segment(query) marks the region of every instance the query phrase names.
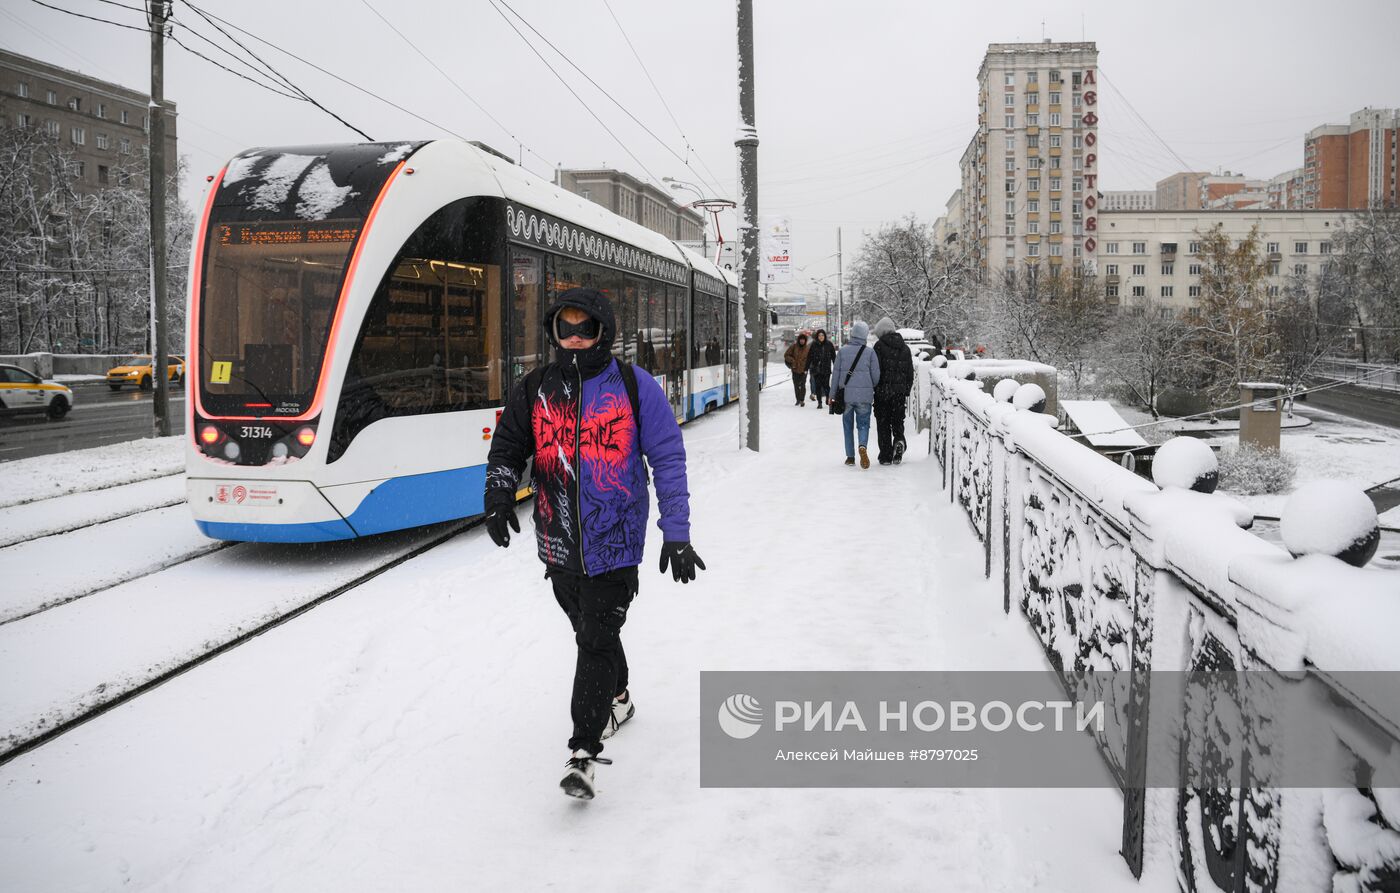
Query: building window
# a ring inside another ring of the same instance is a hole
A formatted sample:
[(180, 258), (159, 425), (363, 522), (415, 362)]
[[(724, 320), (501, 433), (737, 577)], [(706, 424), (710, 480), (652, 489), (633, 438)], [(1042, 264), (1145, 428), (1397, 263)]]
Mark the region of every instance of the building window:
[(1040, 210), (1039, 204), (1039, 200), (1029, 200), (1027, 203), (1027, 212), (1031, 214), (1038, 214)]
[(1027, 126), (1039, 126), (1039, 115), (1032, 113), (1026, 115), (1026, 122)]
[(1014, 152), (1016, 147), (1016, 139), (1014, 134), (1005, 137), (1006, 147), (1007, 152)]
[(1075, 177), (1072, 181), (1072, 190), (1076, 193), (1081, 192), (1083, 188), (1083, 182), (1081, 178)]
[(1272, 298), (1280, 296), (1280, 287), (1276, 285), (1271, 285), (1268, 289), (1268, 296)]
[(1053, 127), (1061, 126), (1061, 112), (1049, 112), (1049, 125)]
[(1004, 84), (1007, 86), (1015, 86), (1015, 71), (1009, 71), (1004, 73)]
[(1307, 274), (1308, 266), (1306, 263), (1299, 263), (1294, 265), (1293, 271), (1294, 275), (1303, 276)]
[(1200, 251), (1200, 241), (1192, 241), (1188, 243), (1188, 252), (1192, 254), (1198, 254)]
[(17, 114), (16, 118), (17, 126), (21, 128), (26, 128), (30, 127), (32, 123), (32, 119), (30, 115), (21, 113), (22, 114)]
[(1062, 232), (1062, 221), (1054, 220), (1050, 222), (1050, 233), (1054, 234), (1058, 234)]
[(1014, 218), (1008, 218), (1005, 223), (1004, 232), (1005, 236), (1009, 238), (1015, 236), (1015, 223)]
[(98, 103), (96, 111), (96, 117), (100, 119), (106, 119), (106, 107), (104, 103)]
[(1009, 260), (1014, 259), (1015, 255), (1015, 248), (1014, 244), (1005, 244), (1004, 256)]
[(1031, 178), (1027, 180), (1028, 191), (1034, 192), (1038, 192), (1040, 188), (1040, 178)]
[(1136, 264), (1132, 266), (1132, 275), (1137, 276), (1145, 276), (1145, 264)]
[(1028, 167), (1032, 170), (1039, 170), (1041, 167), (1041, 159), (1038, 157), (1033, 157), (1028, 160)]
[(1051, 243), (1049, 247), (1049, 254), (1053, 257), (1062, 257), (1062, 245), (1059, 243)]
[(1119, 296), (1119, 285), (1110, 285), (1106, 287), (1106, 296), (1115, 298)]
[(72, 97), (68, 102), (68, 108), (73, 111), (81, 111), (81, 99), (77, 97)]
[(71, 130), (71, 140), (74, 145), (84, 145), (86, 141), (85, 128), (73, 127)]
[(1039, 104), (1039, 94), (1034, 92), (1026, 94), (1026, 104), (1029, 106), (1035, 106)]
[[(1005, 160), (1005, 170), (1010, 173), (1015, 171), (1015, 157), (1007, 157)], [(1030, 159), (1033, 163), (1038, 161), (1038, 159)]]
[(1164, 298), (1169, 298), (1173, 297), (1174, 286), (1166, 285), (1160, 287), (1160, 296)]
[(1266, 252), (1270, 254), (1277, 254), (1280, 250), (1280, 244), (1277, 242), (1268, 242), (1266, 245)]
[(1132, 286), (1132, 296), (1140, 298), (1145, 296), (1145, 286)]
[(1189, 266), (1189, 274), (1193, 276), (1199, 276), (1202, 272), (1202, 265), (1198, 263), (1194, 263)]
[(50, 120), (45, 122), (45, 129), (48, 136), (56, 139), (60, 137), (61, 129), (59, 122)]
[(1082, 96), (1078, 93), (1074, 93), (1072, 97), (1072, 106), (1075, 110), (1082, 108)]
[(1052, 177), (1050, 180), (1050, 191), (1060, 191), (1062, 187), (1062, 179), (1059, 177)]
[(1039, 149), (1039, 139), (1038, 135), (1028, 135), (1027, 140), (1027, 144), (1028, 148), (1032, 148)]
[(109, 185), (109, 167), (104, 165), (99, 165), (97, 170), (98, 172), (98, 183), (101, 185)]
[(1073, 170), (1076, 172), (1082, 172), (1083, 166), (1083, 160), (1082, 156), (1077, 155), (1073, 157)]
[(52, 90), (48, 90), (46, 93), (46, 103), (52, 106), (57, 105), (57, 96), (56, 92)]
[(1132, 242), (1132, 253), (1136, 255), (1145, 254), (1146, 252), (1146, 242)]
[(1050, 211), (1053, 213), (1058, 213), (1061, 211), (1062, 201), (1061, 199), (1052, 199), (1050, 202)]
[(1034, 243), (1027, 246), (1027, 255), (1033, 257), (1038, 257), (1040, 252), (1040, 247), (1038, 243)]
[(1174, 264), (1161, 264), (1161, 276), (1169, 276), (1174, 275)]
[(1107, 275), (1118, 275), (1119, 267), (1117, 264), (1106, 264), (1106, 271)]
[(1295, 242), (1294, 253), (1297, 254), (1308, 254), (1308, 242)]
[(131, 141), (127, 138), (121, 138), (119, 145), (119, 152), (122, 154), (131, 154)]
[(1077, 130), (1081, 127), (1082, 117), (1080, 114), (1072, 114), (1072, 127)]
[(1049, 103), (1053, 105), (1057, 105), (1061, 103), (1061, 93), (1057, 91), (1051, 91), (1049, 94)]
[(1061, 136), (1057, 134), (1052, 134), (1049, 138), (1049, 144), (1050, 148), (1061, 148)]
[(1201, 286), (1198, 285), (1188, 286), (1188, 296), (1194, 298), (1199, 298), (1201, 295)]
[(85, 177), (86, 168), (85, 161), (80, 160), (73, 163), (74, 176), (79, 179), (84, 179)]
[(1016, 184), (1014, 180), (1005, 180), (1005, 190), (1006, 194), (1014, 194), (1016, 190)]
[(124, 109), (120, 111), (120, 123), (125, 124), (129, 124), (129, 115), (128, 110)]
[(1323, 241), (1319, 243), (1319, 253), (1323, 255), (1330, 255), (1332, 252), (1332, 243), (1329, 241)]
[(1038, 71), (1032, 70), (1027, 73), (1027, 84), (1033, 84), (1038, 83)]
[(1005, 205), (1006, 214), (1010, 215), (1014, 215), (1016, 211), (1016, 203), (1014, 199), (1007, 199)]
[(1039, 222), (1035, 220), (1030, 220), (1028, 223), (1028, 233), (1033, 234), (1039, 234)]
[(1005, 115), (1005, 128), (1010, 129), (1015, 128), (1014, 115)]
[(1015, 101), (1015, 96), (1014, 92), (1006, 92), (1004, 95), (1005, 100), (1004, 104), (1007, 111), (1011, 111), (1014, 109)]
[(97, 133), (95, 136), (95, 144), (96, 148), (105, 150), (109, 148), (109, 138), (107, 134), (103, 133)]
[(29, 98), (29, 86), (26, 82), (20, 81), (17, 85), (17, 95), (21, 98)]
[(1269, 275), (1276, 276), (1280, 274), (1280, 262), (1273, 262), (1269, 264)]
[(1105, 244), (1105, 252), (1108, 254), (1113, 254), (1115, 255), (1119, 253), (1119, 243), (1115, 242), (1110, 242)]

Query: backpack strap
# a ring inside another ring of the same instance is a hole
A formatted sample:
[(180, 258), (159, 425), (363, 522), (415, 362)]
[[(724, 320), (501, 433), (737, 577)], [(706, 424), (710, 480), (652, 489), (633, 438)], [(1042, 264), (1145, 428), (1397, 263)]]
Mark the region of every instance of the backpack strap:
[[(630, 402), (635, 425), (637, 430), (639, 455), (641, 453), (640, 446), (642, 419), (636, 374), (634, 365), (623, 360), (618, 360), (619, 371)], [(648, 485), (650, 482), (650, 473), (644, 456), (642, 456), (642, 464)]]

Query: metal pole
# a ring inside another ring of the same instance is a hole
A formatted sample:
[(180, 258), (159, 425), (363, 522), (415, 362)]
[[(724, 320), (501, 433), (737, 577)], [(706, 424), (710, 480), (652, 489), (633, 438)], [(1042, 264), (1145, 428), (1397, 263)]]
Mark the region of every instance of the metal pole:
[(166, 192), (165, 125), (163, 114), (163, 43), (169, 0), (152, 0), (150, 7), (151, 45), (151, 94), (149, 107), (150, 211), (150, 250), (152, 302), (153, 306), (152, 337), (155, 429), (157, 436), (169, 436), (172, 432), (169, 408), (168, 363), (166, 330), (166, 291), (167, 281), (165, 215)]
[(840, 330), (840, 322), (844, 320), (844, 278), (842, 272), (843, 267), (842, 246), (842, 232), (840, 227), (838, 227), (838, 250), (837, 254), (838, 266), (838, 316), (841, 318), (838, 321), (838, 341), (843, 342), (844, 337)]
[(735, 144), (739, 151), (741, 203), (741, 281), (740, 293), (744, 322), (740, 348), (744, 369), (741, 391), (741, 430), (746, 448), (758, 453), (760, 446), (759, 406), (763, 327), (763, 310), (759, 295), (758, 242), (757, 220), (759, 215), (757, 154), (759, 142), (755, 117), (752, 0), (738, 0), (737, 21), (739, 60), (739, 97), (741, 124)]

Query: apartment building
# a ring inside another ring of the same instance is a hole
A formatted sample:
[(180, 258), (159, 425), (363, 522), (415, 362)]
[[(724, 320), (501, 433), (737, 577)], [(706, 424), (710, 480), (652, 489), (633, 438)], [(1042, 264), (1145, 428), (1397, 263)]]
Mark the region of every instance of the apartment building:
[(1332, 256), (1332, 236), (1340, 226), (1344, 216), (1332, 210), (1269, 210), (1255, 207), (1244, 210), (1148, 211), (1103, 212), (1101, 216), (1099, 235), (1100, 272), (1110, 304), (1129, 304), (1135, 299), (1151, 298), (1159, 308), (1172, 314), (1191, 315), (1200, 295), (1200, 263), (1197, 256), (1201, 234), (1209, 232), (1217, 223), (1232, 241), (1244, 240), (1257, 225), (1262, 252), (1270, 266), (1268, 292), (1278, 296), (1294, 277), (1315, 275)]
[(1325, 209), (1400, 208), (1400, 172), (1397, 168), (1397, 152), (1400, 148), (1400, 109), (1378, 109), (1366, 108), (1351, 114), (1349, 124), (1320, 126), (1309, 132), (1304, 141), (1304, 207)]
[(1266, 207), (1273, 209), (1304, 209), (1304, 168), (1296, 168), (1273, 177), (1268, 183), (1266, 189), (1267, 198)]
[[(148, 94), (12, 52), (0, 49), (0, 119), (8, 126), (40, 129), (71, 153), (73, 185), (78, 194), (91, 194), (133, 172), (147, 172), (146, 152), (149, 140)], [(164, 101), (166, 124), (166, 155), (172, 165), (177, 157), (177, 125), (176, 104)]]
[(1201, 208), (1201, 180), (1209, 175), (1209, 172), (1179, 172), (1157, 182), (1156, 191), (1155, 210), (1194, 210)]
[(605, 207), (611, 211), (673, 240), (698, 244), (704, 242), (704, 218), (696, 211), (676, 204), (667, 192), (624, 172), (608, 169), (558, 169), (555, 176), (556, 185)]
[(1104, 211), (1155, 210), (1157, 194), (1155, 190), (1111, 190), (1100, 192), (1100, 208)]
[(1094, 269), (1098, 257), (1100, 124), (1097, 45), (1092, 42), (1060, 43), (1048, 40), (1038, 43), (990, 43), (978, 72), (978, 129), (962, 158), (963, 232), (985, 271), (1024, 272), (1042, 269)]

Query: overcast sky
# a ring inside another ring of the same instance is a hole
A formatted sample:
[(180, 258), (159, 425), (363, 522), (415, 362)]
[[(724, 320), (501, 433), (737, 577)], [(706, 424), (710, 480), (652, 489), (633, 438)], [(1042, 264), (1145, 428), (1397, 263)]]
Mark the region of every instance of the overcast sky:
[[(1302, 164), (1302, 134), (1320, 123), (1343, 123), (1356, 108), (1400, 105), (1400, 72), (1394, 59), (1400, 4), (1391, 0), (1172, 2), (899, 2), (895, 0), (755, 0), (761, 214), (786, 213), (792, 218), (794, 265), (834, 286), (838, 226), (849, 266), (865, 230), (911, 213), (930, 223), (959, 184), (958, 160), (976, 128), (976, 71), (990, 42), (1089, 39), (1099, 44), (1102, 184), (1103, 189), (1146, 189), (1172, 171), (1228, 169), (1263, 179)], [(510, 5), (660, 139), (654, 139), (522, 24), (513, 20), (582, 99), (573, 97), (488, 0), (243, 0), (196, 0), (205, 9), (432, 122), (428, 124), (238, 34), (251, 48), (315, 100), (376, 139), (428, 139), (458, 134), (524, 157), (525, 167), (548, 178), (554, 167), (614, 166), (644, 178), (676, 177), (736, 200), (737, 67), (734, 3), (663, 0), (508, 0)], [(356, 141), (358, 135), (313, 106), (266, 92), (172, 45), (167, 54), (166, 97), (178, 103), (180, 152), (192, 165), (184, 194), (195, 200), (228, 157), (249, 146)], [(149, 89), (149, 36), (66, 15), (26, 0), (0, 0), (0, 46), (143, 90)], [(45, 0), (53, 5), (125, 23), (142, 24), (138, 0)], [(180, 0), (176, 0), (175, 19), (237, 52)], [(217, 50), (177, 25), (175, 35), (192, 48), (229, 63)], [(374, 13), (376, 9), (461, 87), (460, 91)], [(661, 99), (624, 38), (624, 30), (654, 80)], [(810, 281), (800, 280), (777, 291), (810, 292)]]

